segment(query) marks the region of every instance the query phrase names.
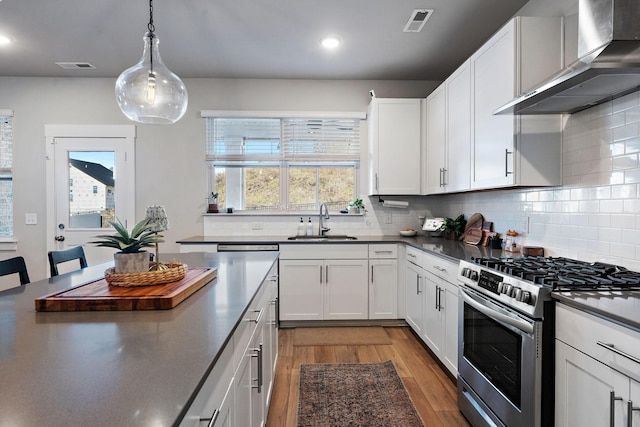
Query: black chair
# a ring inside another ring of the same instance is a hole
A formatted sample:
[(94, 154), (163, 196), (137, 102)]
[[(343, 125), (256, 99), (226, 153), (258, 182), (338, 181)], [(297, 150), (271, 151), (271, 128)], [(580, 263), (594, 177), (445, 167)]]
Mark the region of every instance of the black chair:
[(6, 260), (0, 261), (0, 276), (3, 276), (18, 273), (20, 280), (20, 284), (23, 285), (30, 283), (25, 261), (23, 256), (11, 258)]
[(48, 258), (49, 260), (51, 277), (59, 276), (58, 265), (62, 263), (78, 259), (80, 264), (81, 269), (87, 267), (87, 263), (84, 251), (81, 246), (77, 246), (65, 250), (55, 251), (50, 251), (48, 254)]

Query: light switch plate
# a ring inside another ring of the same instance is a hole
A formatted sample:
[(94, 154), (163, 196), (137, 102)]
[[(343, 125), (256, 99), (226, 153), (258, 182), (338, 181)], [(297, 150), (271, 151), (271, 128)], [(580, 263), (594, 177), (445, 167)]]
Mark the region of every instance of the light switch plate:
[(25, 224), (28, 225), (37, 225), (37, 214), (35, 213), (26, 213), (25, 216)]
[(392, 224), (392, 214), (390, 213), (385, 213), (384, 216), (384, 223), (387, 224)]

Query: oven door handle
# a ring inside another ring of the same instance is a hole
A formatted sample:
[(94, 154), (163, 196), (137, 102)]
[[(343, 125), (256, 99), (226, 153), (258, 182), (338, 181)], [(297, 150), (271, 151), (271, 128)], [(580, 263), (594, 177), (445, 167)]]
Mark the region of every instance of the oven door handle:
[(533, 334), (533, 325), (519, 318), (507, 315), (494, 310), (488, 307), (474, 299), (461, 288), (460, 289), (460, 295), (465, 302), (477, 310), (489, 317), (502, 322), (516, 328), (529, 334)]

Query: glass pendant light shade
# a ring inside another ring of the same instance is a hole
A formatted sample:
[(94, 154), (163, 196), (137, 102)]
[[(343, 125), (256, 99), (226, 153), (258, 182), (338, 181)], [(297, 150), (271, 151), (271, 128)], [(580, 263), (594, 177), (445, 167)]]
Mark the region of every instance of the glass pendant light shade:
[(153, 32), (147, 32), (144, 37), (144, 50), (140, 61), (135, 65), (127, 69), (118, 77), (115, 87), (116, 98), (118, 105), (127, 118), (133, 121), (148, 124), (172, 124), (179, 120), (186, 111), (188, 103), (188, 95), (186, 87), (180, 78), (166, 67), (161, 59), (158, 48), (159, 40)]

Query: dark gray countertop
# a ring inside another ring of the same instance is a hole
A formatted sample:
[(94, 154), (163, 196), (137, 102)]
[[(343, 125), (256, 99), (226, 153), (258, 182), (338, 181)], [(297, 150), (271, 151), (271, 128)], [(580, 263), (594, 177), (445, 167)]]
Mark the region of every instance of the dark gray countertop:
[(594, 292), (583, 291), (579, 292), (553, 292), (552, 295), (556, 300), (581, 310), (586, 311), (611, 321), (640, 332), (640, 292), (633, 291), (617, 292)]
[(209, 266), (218, 268), (218, 277), (171, 310), (100, 312), (36, 312), (34, 300), (38, 297), (103, 277), (105, 264), (0, 292), (0, 425), (31, 426), (41, 425), (54, 426), (169, 426), (178, 420), (193, 398), (277, 257), (277, 253), (262, 252), (258, 253), (214, 253), (164, 254), (194, 267)]
[(399, 236), (355, 236), (358, 240), (340, 241), (318, 241), (290, 240), (282, 236), (194, 236), (179, 240), (176, 243), (187, 245), (192, 244), (231, 244), (235, 243), (250, 244), (263, 244), (267, 243), (290, 244), (359, 244), (382, 243), (401, 243), (427, 251), (446, 258), (450, 258), (454, 261), (468, 260), (472, 257), (494, 256), (498, 257), (503, 256), (503, 251), (499, 249), (489, 249), (488, 247), (469, 245), (459, 241), (448, 240), (441, 237), (418, 236), (414, 237), (404, 237)]
[[(611, 293), (585, 292), (565, 293), (553, 292), (553, 296), (558, 301), (595, 314), (634, 329), (640, 329), (640, 292)], [(399, 236), (356, 236), (358, 240), (339, 242), (346, 244), (391, 243), (403, 243), (455, 261), (468, 260), (472, 257), (485, 257), (489, 256), (498, 257), (518, 257), (521, 253), (512, 253), (481, 246), (468, 245), (462, 242), (444, 239), (440, 237), (418, 236), (410, 238)], [(176, 242), (181, 244), (232, 243), (283, 243), (292, 244), (307, 243), (318, 244), (337, 243), (333, 241), (320, 242), (290, 241), (286, 237), (276, 236), (239, 237), (231, 236), (194, 236)]]

